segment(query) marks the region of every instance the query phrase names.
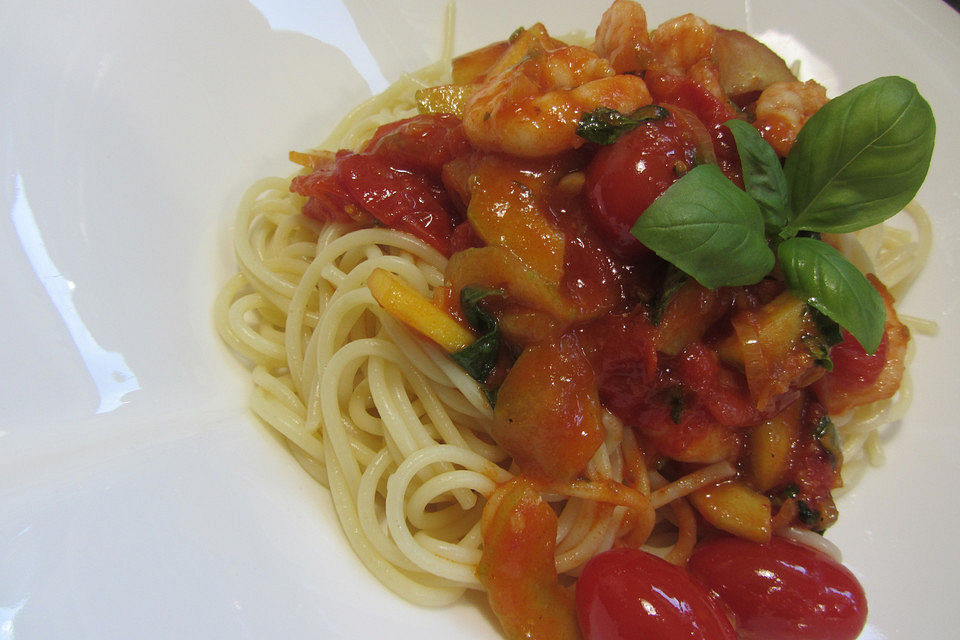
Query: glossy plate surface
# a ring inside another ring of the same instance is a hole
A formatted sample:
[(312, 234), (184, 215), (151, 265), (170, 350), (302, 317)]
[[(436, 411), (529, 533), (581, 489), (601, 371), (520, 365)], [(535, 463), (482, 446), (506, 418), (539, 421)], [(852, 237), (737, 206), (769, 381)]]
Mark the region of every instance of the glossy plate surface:
[[(411, 607), (375, 582), (347, 548), (325, 492), (303, 473), (278, 440), (245, 411), (250, 382), (211, 329), (211, 300), (234, 266), (228, 236), (235, 206), (246, 185), (263, 175), (290, 173), (287, 150), (313, 146), (355, 104), (400, 75), (435, 60), (441, 46), (444, 2), (345, 0), (225, 0), (156, 2), (35, 0), (0, 4), (0, 508), (0, 640), (54, 638), (383, 638), (493, 638), (492, 620), (475, 598), (442, 612)], [(651, 25), (688, 9), (720, 25), (749, 30), (837, 93), (879, 75), (899, 74), (916, 81), (938, 118), (937, 150), (920, 199), (934, 219), (936, 239), (930, 265), (900, 310), (940, 322), (940, 336), (917, 338), (915, 407), (888, 436), (887, 462), (840, 501), (841, 521), (830, 534), (869, 593), (870, 615), (864, 638), (953, 637), (960, 626), (956, 496), (960, 424), (960, 283), (957, 169), (960, 165), (960, 16), (938, 0), (811, 1), (705, 0), (684, 4), (647, 2)], [(510, 34), (516, 27), (543, 20), (553, 33), (594, 29), (606, 2), (497, 2), (464, 2), (457, 8), (456, 49), (462, 52)]]

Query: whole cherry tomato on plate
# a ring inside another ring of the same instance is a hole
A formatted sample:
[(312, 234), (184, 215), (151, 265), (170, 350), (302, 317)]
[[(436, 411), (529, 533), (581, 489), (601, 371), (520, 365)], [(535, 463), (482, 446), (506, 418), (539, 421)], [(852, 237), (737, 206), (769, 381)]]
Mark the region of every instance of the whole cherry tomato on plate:
[(866, 600), (862, 587), (850, 571), (824, 554), (811, 548), (777, 537), (763, 545), (738, 538), (726, 537), (701, 544), (695, 550), (688, 563), (688, 571), (706, 587), (716, 593), (735, 615), (738, 632), (742, 640), (852, 640), (858, 636), (865, 623), (867, 612)]
[(578, 620), (585, 640), (737, 640), (728, 618), (706, 592), (685, 570), (654, 555), (636, 549), (620, 548), (598, 554), (586, 564), (577, 582), (576, 597)]

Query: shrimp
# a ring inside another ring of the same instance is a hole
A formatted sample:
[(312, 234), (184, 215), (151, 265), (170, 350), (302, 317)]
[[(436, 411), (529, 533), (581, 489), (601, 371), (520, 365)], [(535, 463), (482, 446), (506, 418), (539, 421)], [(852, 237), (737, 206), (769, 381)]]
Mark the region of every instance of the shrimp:
[(618, 73), (637, 72), (649, 70), (656, 73), (688, 76), (722, 100), (761, 90), (773, 82), (797, 80), (780, 57), (756, 39), (740, 31), (722, 29), (693, 14), (686, 14), (666, 21), (648, 34), (646, 16), (641, 6), (631, 0), (617, 0), (603, 15), (597, 30), (594, 48), (600, 56), (608, 59)]
[(824, 87), (812, 80), (805, 82), (776, 82), (764, 89), (757, 101), (755, 127), (761, 135), (776, 151), (782, 157), (786, 157), (792, 147), (798, 133), (807, 120), (828, 101)]
[(667, 21), (660, 25), (652, 32), (650, 38), (655, 60), (650, 67), (659, 72), (683, 75), (692, 67), (702, 60), (711, 58), (717, 38), (717, 28), (694, 14), (686, 14)]
[(648, 33), (646, 16), (642, 6), (631, 0), (616, 0), (603, 15), (597, 29), (594, 49), (600, 56), (609, 60), (617, 73), (637, 72), (649, 69), (659, 73), (688, 75), (721, 99), (727, 99), (721, 87), (719, 70), (713, 58), (714, 47), (717, 41), (717, 28), (691, 13), (662, 23), (652, 34)]
[(581, 115), (603, 106), (628, 113), (652, 102), (644, 80), (636, 76), (616, 75), (611, 63), (584, 47), (561, 45), (548, 36), (541, 25), (536, 25), (516, 40), (465, 103), (463, 117), (464, 130), (474, 146), (487, 151), (500, 151), (520, 157), (545, 157), (578, 147), (583, 141), (575, 134)]
[(594, 50), (602, 57), (610, 61), (617, 74), (645, 70), (653, 56), (645, 12), (641, 5), (631, 0), (616, 0), (604, 13), (596, 31)]

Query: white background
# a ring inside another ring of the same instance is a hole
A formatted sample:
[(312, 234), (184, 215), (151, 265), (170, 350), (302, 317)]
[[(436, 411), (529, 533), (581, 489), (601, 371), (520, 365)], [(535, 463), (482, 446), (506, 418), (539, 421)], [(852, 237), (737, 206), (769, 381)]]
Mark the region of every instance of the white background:
[[(351, 554), (337, 525), (326, 493), (302, 472), (277, 439), (245, 411), (250, 382), (211, 329), (211, 300), (234, 266), (228, 236), (235, 206), (246, 185), (263, 175), (291, 173), (285, 153), (315, 145), (346, 110), (404, 72), (425, 65), (440, 54), (443, 2), (228, 0), (155, 2), (16, 0), (0, 4), (0, 624), (0, 640), (54, 638), (496, 638), (479, 597), (440, 612), (410, 606), (377, 584)], [(756, 33), (836, 94), (879, 75), (900, 74), (915, 81), (934, 108), (939, 127), (934, 163), (920, 198), (934, 219), (936, 242), (931, 264), (900, 310), (940, 322), (938, 338), (918, 338), (916, 403), (908, 417), (888, 435), (888, 463), (840, 501), (841, 522), (829, 533), (867, 589), (871, 611), (865, 638), (953, 637), (960, 626), (956, 500), (960, 420), (958, 275), (960, 131), (960, 16), (938, 0), (703, 1), (687, 3), (647, 2), (651, 25), (689, 9), (718, 24)], [(542, 19), (553, 33), (596, 28), (604, 2), (463, 2), (458, 9), (456, 49), (463, 52)]]

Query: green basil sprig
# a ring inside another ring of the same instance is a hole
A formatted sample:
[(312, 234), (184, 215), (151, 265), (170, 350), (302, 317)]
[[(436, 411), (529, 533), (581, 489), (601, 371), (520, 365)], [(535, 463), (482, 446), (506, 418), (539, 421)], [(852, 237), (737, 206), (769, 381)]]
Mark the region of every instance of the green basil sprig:
[(773, 237), (778, 261), (789, 288), (820, 312), (849, 331), (869, 354), (875, 352), (883, 335), (886, 311), (879, 294), (866, 278), (837, 251), (817, 238), (795, 237), (800, 231), (840, 233), (857, 230), (882, 222), (898, 212), (916, 195), (927, 173), (933, 150), (936, 126), (932, 111), (913, 83), (898, 77), (884, 77), (868, 82), (826, 103), (802, 128), (783, 168), (770, 147), (750, 125), (734, 119), (726, 124), (733, 132), (741, 159), (746, 193), (738, 189), (713, 165), (700, 165), (672, 185), (640, 216), (630, 232), (646, 246), (709, 288), (757, 283), (775, 264), (766, 236)]

